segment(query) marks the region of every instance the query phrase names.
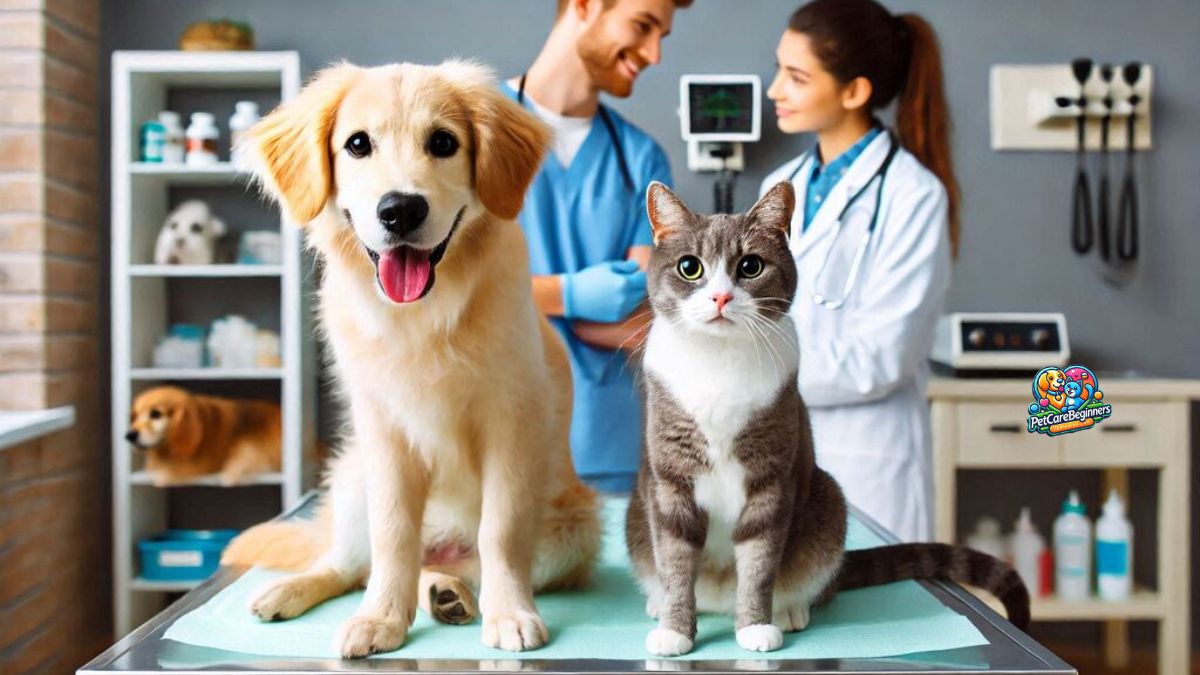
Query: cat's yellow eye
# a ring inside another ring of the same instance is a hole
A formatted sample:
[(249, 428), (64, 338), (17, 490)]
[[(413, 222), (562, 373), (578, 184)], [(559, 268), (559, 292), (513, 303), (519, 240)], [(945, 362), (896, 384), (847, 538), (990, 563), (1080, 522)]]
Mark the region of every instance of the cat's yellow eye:
[(690, 254), (681, 258), (677, 264), (677, 273), (684, 279), (690, 281), (695, 281), (699, 279), (703, 276), (703, 265), (699, 258)]
[(759, 276), (763, 271), (765, 266), (763, 261), (758, 255), (746, 255), (738, 262), (738, 274), (741, 278), (752, 279)]

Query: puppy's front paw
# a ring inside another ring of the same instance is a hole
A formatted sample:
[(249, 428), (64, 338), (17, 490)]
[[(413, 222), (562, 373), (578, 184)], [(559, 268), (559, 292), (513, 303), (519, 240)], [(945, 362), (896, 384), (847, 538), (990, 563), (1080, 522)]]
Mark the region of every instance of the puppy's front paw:
[(650, 631), (646, 639), (646, 650), (657, 656), (676, 656), (690, 652), (694, 644), (692, 639), (682, 634), (672, 630), (660, 627)]
[(408, 624), (402, 621), (371, 616), (354, 616), (342, 623), (334, 642), (334, 646), (344, 658), (350, 659), (366, 657), (371, 654), (393, 651), (402, 645), (406, 637)]
[(774, 651), (782, 647), (783, 637), (779, 628), (771, 624), (757, 624), (743, 627), (737, 630), (736, 635), (737, 642), (743, 649), (760, 652)]
[(271, 582), (260, 589), (253, 595), (250, 604), (250, 612), (263, 621), (276, 621), (294, 618), (304, 613), (309, 607), (302, 592), (301, 586), (303, 582), (293, 577), (286, 577)]
[(511, 613), (485, 614), (483, 622), (482, 642), (487, 646), (512, 651), (522, 651), (539, 648), (548, 642), (548, 631), (542, 619), (535, 611), (519, 610)]

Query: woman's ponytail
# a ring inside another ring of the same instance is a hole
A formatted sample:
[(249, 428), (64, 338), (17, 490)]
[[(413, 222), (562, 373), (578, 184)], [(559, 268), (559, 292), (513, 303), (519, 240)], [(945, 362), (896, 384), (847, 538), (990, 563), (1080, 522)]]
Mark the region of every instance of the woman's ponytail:
[(959, 188), (954, 174), (950, 145), (950, 118), (944, 91), (940, 49), (934, 29), (924, 18), (916, 14), (909, 13), (898, 16), (897, 20), (903, 23), (909, 49), (908, 67), (896, 112), (896, 125), (901, 144), (922, 162), (943, 184), (947, 192), (951, 243), (953, 252), (957, 255), (960, 234), (959, 207)]

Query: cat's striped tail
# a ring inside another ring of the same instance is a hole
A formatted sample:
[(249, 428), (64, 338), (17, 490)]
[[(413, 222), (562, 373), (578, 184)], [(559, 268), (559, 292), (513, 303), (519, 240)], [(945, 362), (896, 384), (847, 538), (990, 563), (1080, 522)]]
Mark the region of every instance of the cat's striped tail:
[(880, 585), (903, 580), (940, 580), (973, 585), (988, 591), (999, 599), (1006, 609), (1008, 620), (1022, 630), (1026, 630), (1030, 620), (1030, 596), (1025, 584), (1013, 568), (990, 555), (962, 546), (934, 543), (910, 543), (847, 551), (835, 586), (839, 591)]

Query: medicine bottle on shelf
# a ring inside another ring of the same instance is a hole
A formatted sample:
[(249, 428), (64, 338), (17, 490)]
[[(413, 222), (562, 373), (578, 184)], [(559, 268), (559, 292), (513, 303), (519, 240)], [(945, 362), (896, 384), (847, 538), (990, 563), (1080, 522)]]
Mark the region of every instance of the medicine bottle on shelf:
[(186, 160), (187, 165), (206, 165), (218, 163), (217, 152), (219, 133), (215, 125), (215, 118), (211, 113), (197, 112), (191, 114), (191, 122), (186, 132), (187, 147)]
[(1040, 595), (1043, 588), (1047, 586), (1042, 579), (1042, 558), (1046, 548), (1045, 541), (1032, 522), (1030, 508), (1023, 507), (1015, 524), (1015, 529), (1009, 539), (1009, 548), (1012, 565), (1024, 582), (1031, 596)]
[(253, 101), (238, 101), (235, 105), (235, 112), (229, 121), (231, 153), (231, 159), (236, 166), (240, 166), (244, 163), (238, 151), (239, 144), (245, 132), (259, 120), (258, 104)]
[(1131, 592), (1132, 526), (1125, 513), (1125, 505), (1114, 488), (1103, 506), (1102, 514), (1096, 524), (1096, 552), (1097, 586), (1099, 597), (1110, 600), (1118, 600), (1128, 598)]
[(1055, 590), (1059, 597), (1068, 600), (1083, 600), (1088, 598), (1090, 594), (1092, 535), (1090, 520), (1086, 517), (1086, 509), (1076, 491), (1072, 490), (1063, 504), (1062, 511), (1055, 521), (1053, 529), (1055, 572)]
[(163, 128), (162, 162), (168, 164), (184, 164), (186, 147), (183, 130), (179, 113), (172, 111), (161, 111), (158, 116), (158, 122)]
[(142, 124), (139, 131), (140, 149), (139, 157), (141, 162), (154, 163), (163, 163), (164, 135), (163, 125), (157, 120), (149, 120)]

